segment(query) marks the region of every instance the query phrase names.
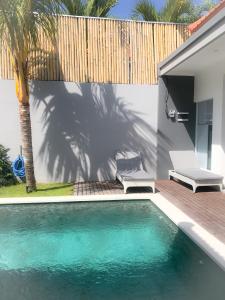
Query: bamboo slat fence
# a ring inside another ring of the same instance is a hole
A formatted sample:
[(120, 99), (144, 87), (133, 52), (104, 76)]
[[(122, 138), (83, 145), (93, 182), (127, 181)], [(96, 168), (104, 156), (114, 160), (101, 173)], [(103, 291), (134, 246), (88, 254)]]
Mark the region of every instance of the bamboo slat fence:
[[(57, 32), (56, 41), (54, 45), (46, 39), (42, 31), (40, 31), (40, 49), (32, 52), (29, 61), (29, 78), (36, 80), (47, 80), (81, 82), (117, 83), (130, 84), (153, 84), (157, 83), (157, 64), (183, 43), (189, 36), (187, 26), (182, 24), (158, 23), (143, 22), (108, 19), (67, 16), (57, 16)], [(0, 50), (0, 78), (5, 79), (13, 79), (13, 72), (9, 52), (4, 42)]]

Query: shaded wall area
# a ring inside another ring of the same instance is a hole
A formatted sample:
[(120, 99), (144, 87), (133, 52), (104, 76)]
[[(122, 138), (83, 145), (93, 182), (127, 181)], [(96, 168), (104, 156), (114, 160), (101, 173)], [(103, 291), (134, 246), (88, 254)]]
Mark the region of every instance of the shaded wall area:
[[(145, 169), (155, 177), (156, 173), (157, 131), (158, 91), (158, 86), (140, 85), (96, 84), (79, 84), (71, 82), (33, 81), (31, 85), (31, 110), (35, 167), (36, 178), (39, 182), (85, 180), (99, 180), (114, 179), (115, 175), (114, 155), (116, 150), (125, 149), (137, 150), (142, 153)], [(20, 142), (19, 125), (17, 110), (17, 101), (15, 95), (13, 81), (0, 80), (0, 89), (9, 91), (0, 100), (1, 113), (0, 128), (4, 128), (0, 133), (0, 142), (11, 148), (10, 154), (13, 159), (18, 154)], [(8, 116), (2, 112), (7, 110)], [(7, 123), (7, 129), (3, 126)]]
[[(157, 159), (157, 178), (168, 178), (168, 170), (173, 168), (169, 155), (170, 150), (194, 150), (195, 144), (195, 130), (196, 110), (196, 106), (194, 102), (194, 78), (187, 76), (165, 76), (159, 79), (159, 91), (158, 124), (158, 136)], [(189, 112), (189, 122), (178, 122), (173, 119), (169, 118), (168, 113), (169, 110), (175, 110), (179, 112)]]

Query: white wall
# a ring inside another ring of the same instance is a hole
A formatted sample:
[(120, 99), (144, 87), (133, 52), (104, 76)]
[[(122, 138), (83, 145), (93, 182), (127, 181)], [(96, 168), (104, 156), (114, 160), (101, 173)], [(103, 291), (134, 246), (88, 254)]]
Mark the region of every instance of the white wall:
[[(71, 82), (36, 81), (31, 84), (31, 116), (33, 139), (33, 145), (36, 179), (40, 182), (82, 180), (98, 180), (114, 179), (115, 169), (113, 165), (113, 158), (115, 151), (126, 148), (141, 151), (146, 169), (154, 177), (156, 176), (157, 130), (158, 104), (158, 86), (142, 85), (104, 84), (79, 84)], [(10, 155), (13, 160), (19, 153), (20, 137), (18, 110), (18, 103), (16, 99), (14, 81), (0, 80), (0, 143), (10, 148)]]
[(19, 146), (21, 142), (19, 123), (19, 118), (18, 101), (16, 97), (15, 90), (15, 86), (14, 81), (10, 80), (0, 80), (0, 144), (1, 144), (10, 149), (9, 154), (10, 158), (15, 158), (19, 154), (20, 150)]
[(195, 102), (198, 102), (206, 100), (213, 99), (213, 122), (212, 145), (212, 170), (224, 176), (225, 178), (225, 91), (224, 87), (225, 85), (224, 77), (225, 71), (225, 62), (206, 68), (200, 72), (196, 74), (195, 79), (195, 89), (194, 98)]

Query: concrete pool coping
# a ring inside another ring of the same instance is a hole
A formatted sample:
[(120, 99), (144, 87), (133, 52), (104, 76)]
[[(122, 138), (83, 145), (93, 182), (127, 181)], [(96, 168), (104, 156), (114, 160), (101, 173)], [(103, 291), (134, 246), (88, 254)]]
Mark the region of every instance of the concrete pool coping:
[(159, 193), (155, 194), (149, 193), (142, 194), (138, 194), (134, 193), (135, 194), (96, 195), (78, 196), (74, 196), (42, 197), (35, 197), (13, 198), (0, 198), (0, 205), (34, 204), (67, 203), (93, 202), (98, 201), (108, 201), (131, 200), (150, 200), (174, 223), (201, 248), (225, 271), (225, 244), (218, 239), (206, 230), (195, 221), (175, 206)]

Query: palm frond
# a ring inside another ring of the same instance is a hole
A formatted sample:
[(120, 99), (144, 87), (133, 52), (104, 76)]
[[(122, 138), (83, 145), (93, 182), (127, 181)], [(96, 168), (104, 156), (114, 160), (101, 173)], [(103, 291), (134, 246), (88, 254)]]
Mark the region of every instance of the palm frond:
[(87, 16), (94, 16), (92, 15), (96, 16), (95, 13), (95, 0), (87, 0), (84, 6), (84, 15)]
[(55, 18), (53, 15), (55, 12), (56, 5), (56, 1), (48, 0), (40, 0), (42, 1), (34, 0), (0, 0), (0, 38), (5, 38), (12, 55), (27, 56), (32, 47), (36, 47), (38, 40), (38, 29), (42, 28), (46, 36), (52, 38), (55, 32)]
[(61, 3), (62, 12), (66, 12), (64, 13), (72, 15), (82, 16), (84, 15), (85, 5), (82, 0), (62, 0)]
[(93, 7), (92, 16), (95, 16), (93, 15), (100, 17), (108, 17), (111, 9), (118, 3), (118, 0), (106, 0), (108, 1), (100, 0), (95, 0), (94, 3)]
[(191, 0), (167, 0), (166, 4), (165, 5), (160, 14), (161, 21), (162, 20), (168, 22), (178, 22), (182, 20), (182, 15), (186, 14), (190, 14), (192, 10), (193, 4)]
[(108, 17), (111, 9), (118, 3), (118, 0), (61, 0), (61, 5), (62, 11), (63, 11), (68, 14), (75, 15), (83, 16), (104, 17)]
[(155, 7), (151, 1), (147, 0), (140, 0), (136, 5), (133, 11), (133, 13), (132, 18), (137, 19), (139, 19), (147, 21), (159, 21), (159, 15)]

